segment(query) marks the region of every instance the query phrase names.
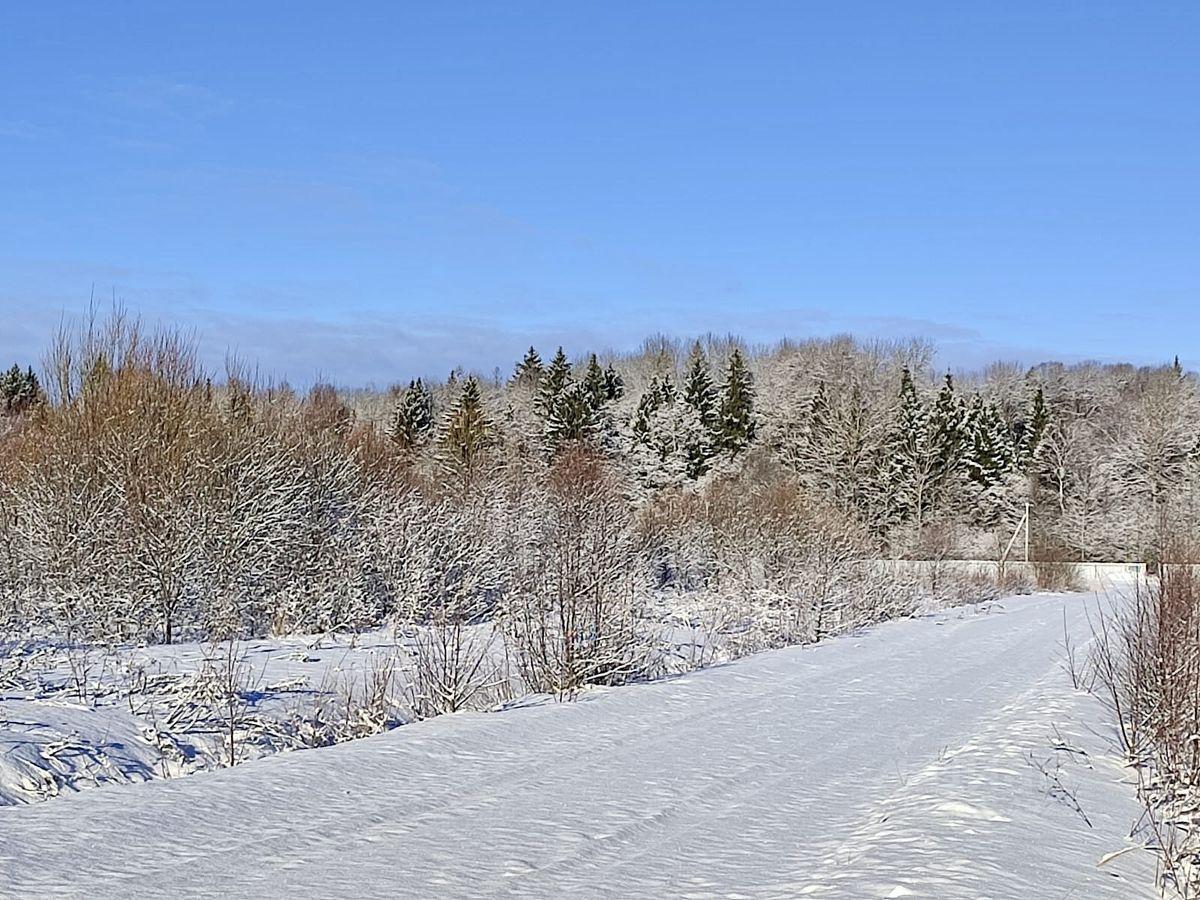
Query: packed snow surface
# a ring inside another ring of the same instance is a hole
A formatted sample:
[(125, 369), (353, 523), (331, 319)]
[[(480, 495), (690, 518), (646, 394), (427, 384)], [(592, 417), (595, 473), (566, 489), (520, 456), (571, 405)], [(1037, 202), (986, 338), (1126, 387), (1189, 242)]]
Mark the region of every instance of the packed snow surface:
[(1090, 638), (1085, 595), (1036, 595), (889, 624), (819, 645), (774, 651), (675, 679), (586, 694), (575, 703), (533, 702), (503, 712), (446, 716), (326, 749), (272, 756), (229, 769), (183, 778), (109, 787), (0, 811), (0, 894), (21, 897), (302, 897), (1117, 898), (1153, 897), (1154, 857), (1128, 835), (1139, 811), (1104, 708), (1074, 687), (1064, 667), (1064, 638), (1083, 646)]

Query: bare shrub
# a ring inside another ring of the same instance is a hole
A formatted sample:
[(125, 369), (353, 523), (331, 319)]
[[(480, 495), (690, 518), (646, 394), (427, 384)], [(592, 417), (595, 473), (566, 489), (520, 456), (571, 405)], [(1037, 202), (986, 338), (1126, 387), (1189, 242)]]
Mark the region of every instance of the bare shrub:
[(407, 700), (415, 717), (425, 718), (472, 709), (484, 709), (505, 698), (508, 684), (494, 657), (496, 646), (495, 634), (489, 625), (471, 626), (460, 617), (451, 619), (441, 618), (431, 624), (414, 630), (408, 652), (410, 658)]
[(399, 652), (393, 648), (376, 654), (368, 667), (329, 671), (316, 691), (315, 701), (296, 706), (289, 717), (294, 740), (307, 747), (321, 747), (379, 734), (403, 723), (402, 706), (397, 696), (398, 680), (401, 662)]
[(588, 684), (615, 684), (644, 673), (649, 663), (649, 644), (639, 625), (639, 592), (642, 568), (636, 552), (631, 509), (601, 461), (583, 448), (564, 452), (550, 471), (544, 491), (526, 497), (525, 517), (512, 588), (503, 611), (502, 626), (512, 648), (518, 670), (530, 688), (564, 696)]
[(359, 460), (362, 445), (347, 442), (345, 412), (324, 388), (298, 408), (287, 391), (255, 391), (235, 378), (217, 392), (197, 362), (194, 342), (176, 331), (149, 333), (117, 311), (107, 321), (88, 320), (78, 332), (60, 331), (47, 362), (55, 403), (40, 409), (26, 427), (4, 439), (0, 468), (0, 543), (7, 603), (83, 637), (172, 641), (183, 634), (312, 630), (358, 627), (379, 620), (390, 598), (374, 567), (364, 527), (380, 489)]
[(719, 567), (716, 582), (723, 593), (752, 591), (767, 599), (775, 614), (776, 643), (785, 644), (815, 640), (895, 614), (896, 598), (881, 579), (873, 578), (868, 562), (871, 544), (865, 531), (851, 516), (823, 502), (812, 499), (796, 480), (786, 477), (748, 483), (735, 479), (714, 483), (706, 495)]
[(238, 641), (231, 639), (221, 645), (207, 646), (204, 663), (200, 672), (201, 678), (207, 681), (213, 692), (211, 703), (221, 722), (226, 764), (231, 767), (239, 762), (239, 750), (250, 704), (251, 670)]
[(654, 587), (681, 590), (693, 590), (705, 588), (716, 574), (717, 565), (712, 524), (707, 513), (707, 504), (703, 496), (697, 493), (678, 490), (665, 490), (657, 496), (640, 511), (637, 520), (637, 530), (640, 547), (650, 569), (651, 582)]
[(1078, 591), (1083, 589), (1083, 583), (1076, 564), (1065, 560), (1037, 560), (1032, 563), (1036, 587), (1039, 591), (1060, 592)]
[(1200, 896), (1200, 871), (1195, 866), (1196, 853), (1200, 853), (1200, 822), (1195, 811), (1200, 805), (1200, 584), (1189, 566), (1167, 568), (1159, 584), (1137, 590), (1133, 597), (1096, 622), (1097, 641), (1091, 662), (1118, 724), (1126, 752), (1138, 767), (1141, 793), (1148, 807), (1150, 824), (1158, 840), (1163, 881), (1184, 897)]
[(1035, 581), (1031, 574), (1022, 568), (1011, 566), (1000, 566), (996, 578), (996, 585), (1001, 595), (1030, 594), (1035, 588)]
[(1078, 567), (1071, 559), (1072, 554), (1069, 549), (1057, 544), (1042, 543), (1034, 548), (1032, 566), (1037, 589), (1041, 591), (1061, 592), (1078, 591), (1083, 589), (1083, 583)]

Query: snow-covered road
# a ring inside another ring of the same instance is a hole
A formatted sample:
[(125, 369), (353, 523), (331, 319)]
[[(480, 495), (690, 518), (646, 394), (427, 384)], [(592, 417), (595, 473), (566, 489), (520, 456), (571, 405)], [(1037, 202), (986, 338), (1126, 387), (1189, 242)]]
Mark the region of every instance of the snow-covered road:
[(817, 646), (772, 652), (675, 680), (591, 694), (578, 702), (445, 717), (325, 750), (281, 755), (229, 770), (177, 780), (101, 789), (31, 806), (0, 809), (0, 892), (7, 896), (150, 897), (768, 897), (1153, 898), (1153, 857), (1137, 849), (1098, 867), (1101, 858), (1134, 843), (1126, 836), (1139, 811), (1102, 710), (1093, 698), (1074, 691), (1063, 667), (1064, 607), (1075, 642), (1089, 638), (1084, 595), (1039, 595), (887, 625)]

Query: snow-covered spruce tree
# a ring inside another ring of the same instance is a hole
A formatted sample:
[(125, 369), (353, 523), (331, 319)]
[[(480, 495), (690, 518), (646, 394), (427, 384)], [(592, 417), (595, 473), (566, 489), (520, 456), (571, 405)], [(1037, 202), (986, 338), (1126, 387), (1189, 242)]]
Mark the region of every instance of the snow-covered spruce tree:
[(531, 345), (522, 360), (516, 365), (511, 384), (536, 389), (545, 370), (540, 356), (535, 348)]
[(484, 407), (480, 384), (472, 375), (464, 381), (458, 396), (449, 410), (442, 425), (439, 442), (453, 471), (457, 473), (465, 483), (470, 483), (478, 473), (486, 452), (494, 444), (493, 425)]
[(413, 380), (399, 398), (394, 412), (391, 426), (390, 437), (394, 444), (404, 450), (411, 450), (419, 446), (431, 432), (434, 424), (433, 393), (427, 388), (421, 378)]
[(932, 409), (926, 407), (919, 399), (911, 373), (906, 367), (902, 370), (899, 400), (883, 473), (891, 491), (893, 511), (900, 521), (913, 525), (915, 542), (920, 544), (923, 529), (959, 470), (961, 461), (962, 421), (961, 405), (955, 396), (949, 375)]
[(589, 357), (581, 384), (593, 410), (599, 410), (610, 399), (603, 368), (599, 364), (596, 356), (593, 352)]
[(962, 452), (962, 470), (967, 479), (965, 518), (975, 525), (988, 529), (1002, 528), (1006, 531), (1015, 526), (1021, 514), (1021, 504), (1029, 497), (1027, 477), (1021, 471), (1012, 433), (996, 404), (976, 393), (966, 411)]
[(685, 401), (696, 410), (701, 422), (705, 427), (714, 428), (717, 422), (718, 404), (719, 399), (717, 390), (710, 375), (702, 347), (697, 343), (693, 350), (687, 373), (684, 380), (683, 396)]
[(752, 376), (740, 350), (735, 348), (729, 358), (725, 381), (721, 389), (716, 425), (717, 443), (722, 450), (734, 455), (745, 449), (755, 438), (757, 428), (754, 413), (754, 393)]
[(658, 375), (653, 375), (639, 402), (632, 423), (632, 430), (636, 441), (647, 441), (651, 428), (651, 420), (655, 412), (664, 406), (674, 403), (677, 393), (674, 383), (666, 376), (660, 379)]
[(0, 415), (18, 415), (31, 409), (43, 400), (43, 393), (39, 379), (31, 367), (23, 371), (15, 363), (12, 368), (0, 375)]
[(692, 406), (671, 395), (672, 399), (655, 407), (641, 418), (640, 435), (634, 442), (629, 454), (629, 461), (638, 483), (651, 492), (670, 487), (679, 487), (697, 478), (707, 470), (715, 453), (711, 431), (702, 424), (698, 414)]
[(557, 395), (546, 419), (545, 430), (547, 441), (552, 449), (557, 450), (571, 443), (590, 441), (595, 437), (598, 429), (600, 404), (586, 381), (570, 384)]
[(704, 424), (697, 408), (682, 396), (668, 376), (654, 375), (640, 401), (631, 424), (632, 444), (629, 454), (631, 469), (640, 485), (652, 492), (668, 487), (677, 487), (704, 474), (708, 469), (716, 452), (713, 426)]
[(687, 471), (690, 478), (698, 478), (709, 470), (711, 458), (715, 455), (718, 426), (718, 393), (709, 374), (702, 348), (697, 342), (684, 382), (683, 397), (685, 403), (694, 412), (696, 423), (686, 422), (681, 423), (685, 432), (691, 432), (685, 436), (684, 452), (687, 459)]
[(1016, 466), (1017, 456), (1009, 429), (994, 404), (985, 400), (976, 392), (968, 408), (964, 432), (963, 460), (966, 472), (970, 479), (986, 489), (1001, 482)]
[(604, 389), (607, 400), (612, 401), (616, 401), (623, 397), (624, 393), (624, 382), (622, 377), (617, 371), (610, 361), (604, 372)]
[(1027, 414), (1020, 424), (1019, 432), (1016, 438), (1015, 455), (1017, 463), (1027, 470), (1032, 467), (1039, 447), (1051, 420), (1050, 412), (1046, 403), (1043, 388), (1038, 385), (1030, 401)]
[(930, 419), (933, 441), (947, 468), (957, 469), (961, 461), (964, 447), (969, 438), (966, 422), (966, 409), (955, 391), (952, 375), (947, 372), (932, 409)]
[(560, 346), (542, 376), (539, 383), (536, 405), (544, 418), (549, 418), (553, 411), (560, 395), (564, 392), (571, 382), (571, 365), (562, 347)]

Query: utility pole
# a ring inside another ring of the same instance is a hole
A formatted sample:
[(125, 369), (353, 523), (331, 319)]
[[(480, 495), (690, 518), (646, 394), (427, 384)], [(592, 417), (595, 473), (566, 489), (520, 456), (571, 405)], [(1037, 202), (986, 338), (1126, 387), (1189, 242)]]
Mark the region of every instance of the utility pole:
[(1031, 505), (1027, 501), (1025, 504), (1025, 513), (1024, 517), (1025, 523), (1025, 537), (1024, 558), (1026, 563), (1030, 562), (1030, 517)]

